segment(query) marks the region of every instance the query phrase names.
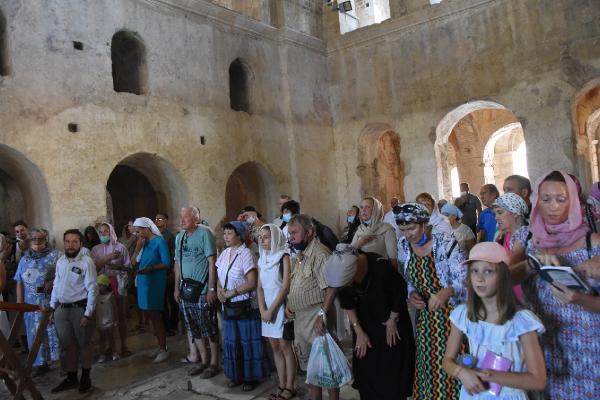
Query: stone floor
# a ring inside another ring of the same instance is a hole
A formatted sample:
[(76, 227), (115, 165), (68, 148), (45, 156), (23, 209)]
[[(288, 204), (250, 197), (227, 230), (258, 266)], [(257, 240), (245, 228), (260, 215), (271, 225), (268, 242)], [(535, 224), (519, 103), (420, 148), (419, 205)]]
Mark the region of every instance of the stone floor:
[[(191, 399), (202, 400), (206, 399), (241, 400), (265, 400), (276, 387), (275, 375), (251, 392), (242, 392), (240, 388), (227, 389), (227, 379), (221, 374), (207, 381), (196, 377), (189, 377), (187, 371), (190, 367), (181, 363), (180, 359), (187, 354), (187, 341), (184, 336), (178, 335), (167, 340), (171, 356), (168, 361), (160, 364), (153, 364), (149, 354), (156, 350), (154, 337), (148, 333), (131, 335), (129, 339), (130, 349), (135, 353), (128, 358), (103, 364), (94, 364), (92, 372), (93, 391), (81, 396), (76, 390), (53, 395), (49, 390), (60, 381), (58, 363), (54, 365), (50, 373), (35, 379), (36, 385), (47, 400), (103, 399), (133, 400), (138, 399), (159, 399), (180, 400)], [(357, 392), (347, 385), (342, 389), (341, 398), (345, 400), (359, 399)], [(298, 399), (304, 398), (306, 394), (301, 376), (298, 380), (299, 394)], [(0, 385), (0, 399), (10, 399), (10, 394), (1, 382)]]

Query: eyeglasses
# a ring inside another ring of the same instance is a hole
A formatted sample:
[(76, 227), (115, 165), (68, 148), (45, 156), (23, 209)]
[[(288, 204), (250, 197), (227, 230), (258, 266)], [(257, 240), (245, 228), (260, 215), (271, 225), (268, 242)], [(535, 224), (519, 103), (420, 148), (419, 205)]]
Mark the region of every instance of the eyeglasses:
[(158, 217), (154, 219), (157, 221), (161, 221), (166, 220), (166, 218)]
[(32, 243), (44, 243), (46, 242), (46, 238), (37, 238), (33, 237), (30, 239)]

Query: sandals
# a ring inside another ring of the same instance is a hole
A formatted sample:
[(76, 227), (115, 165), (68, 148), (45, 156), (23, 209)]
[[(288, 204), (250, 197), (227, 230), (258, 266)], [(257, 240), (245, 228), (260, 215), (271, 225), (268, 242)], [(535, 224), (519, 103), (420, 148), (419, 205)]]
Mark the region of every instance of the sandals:
[(252, 382), (244, 382), (241, 389), (244, 392), (248, 392), (253, 390), (257, 385), (256, 383)]
[(208, 364), (198, 364), (190, 369), (189, 374), (191, 376), (195, 376), (200, 374), (204, 372), (209, 366)]
[(200, 376), (200, 378), (205, 379), (209, 379), (215, 376), (220, 373), (220, 368), (216, 365), (211, 365), (203, 371), (203, 372)]
[(279, 400), (279, 399), (281, 395), (285, 390), (285, 388), (279, 387), (278, 388), (278, 392), (276, 393), (271, 393), (269, 396), (269, 400)]
[(278, 396), (279, 397), (275, 399), (278, 400), (287, 400), (295, 398), (297, 396), (297, 392), (298, 391), (289, 389), (285, 388)]
[(227, 384), (227, 387), (230, 388), (234, 388), (240, 385), (241, 383), (233, 381), (229, 381)]

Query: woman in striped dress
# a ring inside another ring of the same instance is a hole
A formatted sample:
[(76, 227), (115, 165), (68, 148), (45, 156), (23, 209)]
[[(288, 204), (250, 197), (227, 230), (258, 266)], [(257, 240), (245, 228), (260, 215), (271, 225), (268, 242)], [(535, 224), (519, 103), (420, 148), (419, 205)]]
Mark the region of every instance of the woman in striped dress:
[(416, 203), (406, 203), (395, 210), (396, 221), (404, 236), (398, 243), (398, 261), (403, 267), (408, 285), (409, 300), (412, 306), (417, 309), (415, 330), (416, 352), (416, 373), (413, 391), (413, 399), (458, 399), (460, 387), (459, 382), (448, 376), (442, 368), (442, 362), (448, 337), (450, 333), (450, 313), (465, 295), (464, 283), (467, 272), (462, 263), (466, 257), (453, 236), (442, 233), (431, 233), (428, 227), (429, 213), (423, 205)]

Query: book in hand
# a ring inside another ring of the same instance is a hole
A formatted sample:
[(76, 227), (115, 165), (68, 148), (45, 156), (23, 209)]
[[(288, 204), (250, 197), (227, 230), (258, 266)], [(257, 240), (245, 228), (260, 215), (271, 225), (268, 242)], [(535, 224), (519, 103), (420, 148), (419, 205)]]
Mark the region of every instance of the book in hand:
[(541, 278), (551, 284), (556, 283), (560, 283), (571, 289), (590, 293), (591, 289), (587, 282), (576, 273), (571, 267), (565, 266), (554, 266), (550, 265), (546, 266), (536, 257), (532, 255), (527, 255), (529, 266), (537, 272)]

